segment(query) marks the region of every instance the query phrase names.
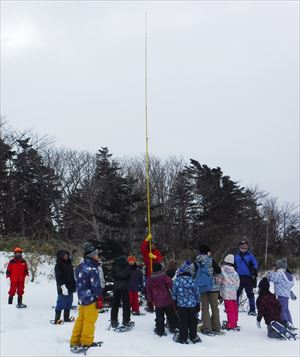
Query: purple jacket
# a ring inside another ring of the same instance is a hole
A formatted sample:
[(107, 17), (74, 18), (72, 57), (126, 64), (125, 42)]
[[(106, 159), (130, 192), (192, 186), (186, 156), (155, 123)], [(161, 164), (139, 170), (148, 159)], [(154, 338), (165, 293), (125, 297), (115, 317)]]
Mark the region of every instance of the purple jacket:
[(171, 297), (172, 281), (165, 273), (160, 271), (161, 272), (155, 272), (148, 278), (146, 283), (147, 295), (148, 300), (156, 306), (154, 307), (160, 308), (168, 306), (173, 304), (173, 301)]

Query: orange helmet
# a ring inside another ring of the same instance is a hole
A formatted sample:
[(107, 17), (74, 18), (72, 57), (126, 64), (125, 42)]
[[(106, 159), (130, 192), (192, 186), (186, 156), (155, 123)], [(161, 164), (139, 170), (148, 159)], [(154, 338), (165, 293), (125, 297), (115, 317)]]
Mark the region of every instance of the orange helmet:
[(16, 247), (14, 250), (14, 253), (18, 252), (22, 253), (22, 249), (20, 247)]

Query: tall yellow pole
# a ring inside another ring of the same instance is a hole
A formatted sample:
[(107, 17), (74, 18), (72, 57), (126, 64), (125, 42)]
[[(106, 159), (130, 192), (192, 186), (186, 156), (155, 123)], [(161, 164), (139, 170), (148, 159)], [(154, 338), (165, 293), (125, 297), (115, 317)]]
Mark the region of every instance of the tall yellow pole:
[[(148, 140), (149, 142), (148, 133), (148, 113), (147, 92), (147, 11), (145, 14), (145, 116), (146, 138), (146, 181), (147, 203), (147, 210), (148, 232), (148, 236), (151, 236), (151, 220), (150, 199), (150, 187), (149, 166), (149, 153)], [(149, 241), (149, 250), (151, 254), (152, 252), (152, 237)], [(152, 259), (150, 256), (150, 272), (152, 272)]]

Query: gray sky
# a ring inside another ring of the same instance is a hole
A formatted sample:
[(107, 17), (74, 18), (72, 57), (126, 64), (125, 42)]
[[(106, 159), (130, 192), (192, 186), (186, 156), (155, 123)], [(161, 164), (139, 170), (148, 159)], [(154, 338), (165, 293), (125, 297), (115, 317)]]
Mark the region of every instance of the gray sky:
[(8, 1), (1, 0), (1, 113), (12, 127), (23, 130), (30, 128), (42, 135), (47, 134), (57, 139), (56, 145), (95, 152), (102, 146), (107, 146), (115, 156), (137, 156), (145, 151), (144, 90), (144, 15), (146, 9), (148, 16), (148, 109), (150, 153), (164, 158), (173, 155), (196, 159), (211, 166), (220, 166), (226, 174), (246, 185), (257, 185), (283, 201), (299, 203), (299, 1), (264, 1), (118, 2), (86, 1)]

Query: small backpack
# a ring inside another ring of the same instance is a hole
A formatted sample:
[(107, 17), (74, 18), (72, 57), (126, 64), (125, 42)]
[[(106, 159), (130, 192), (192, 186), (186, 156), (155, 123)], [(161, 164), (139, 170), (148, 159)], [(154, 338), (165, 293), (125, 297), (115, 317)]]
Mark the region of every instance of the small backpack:
[(201, 264), (197, 262), (195, 262), (198, 268), (197, 271), (195, 279), (195, 282), (196, 284), (199, 288), (200, 293), (204, 293), (212, 290), (214, 285), (214, 283), (213, 278), (209, 272), (208, 264)]

